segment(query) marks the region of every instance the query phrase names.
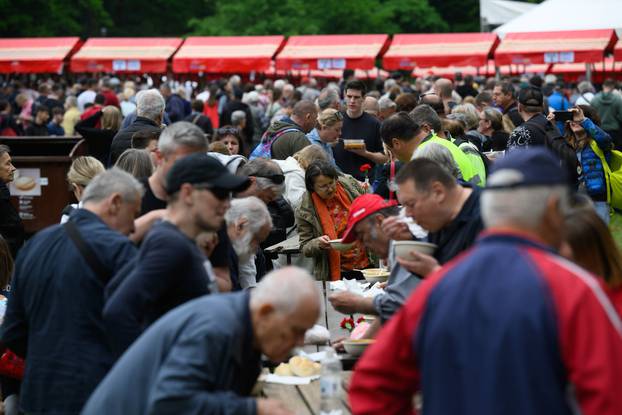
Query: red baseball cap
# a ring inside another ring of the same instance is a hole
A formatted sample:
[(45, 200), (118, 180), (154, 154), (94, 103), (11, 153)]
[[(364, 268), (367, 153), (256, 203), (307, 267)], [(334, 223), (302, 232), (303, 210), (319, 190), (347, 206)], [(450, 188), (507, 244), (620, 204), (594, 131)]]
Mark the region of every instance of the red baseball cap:
[(375, 194), (364, 194), (353, 200), (350, 208), (347, 222), (347, 226), (342, 238), (342, 243), (350, 243), (355, 241), (354, 227), (361, 221), (379, 210), (397, 205), (397, 201), (387, 201), (380, 196)]

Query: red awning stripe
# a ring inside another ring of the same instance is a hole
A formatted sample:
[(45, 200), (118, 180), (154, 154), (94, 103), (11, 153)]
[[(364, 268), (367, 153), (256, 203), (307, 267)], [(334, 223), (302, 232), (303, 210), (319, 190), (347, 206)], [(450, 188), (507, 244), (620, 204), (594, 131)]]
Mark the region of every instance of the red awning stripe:
[(418, 67), (478, 66), (485, 65), (498, 41), (497, 35), (492, 33), (454, 33), (450, 34), (407, 34), (395, 35), (390, 47), (383, 57), (383, 68), (391, 70), (409, 70)]
[(173, 70), (178, 73), (199, 72), (215, 72), (242, 73), (254, 71), (262, 72), (269, 69), (272, 59), (284, 41), (284, 36), (241, 36), (239, 37), (191, 37), (186, 40), (173, 59)]
[(182, 39), (174, 38), (90, 38), (78, 52), (71, 58), (71, 70), (75, 72), (115, 72), (119, 73), (130, 72), (146, 72), (163, 73), (167, 71), (167, 61), (175, 52), (182, 43)]
[(584, 31), (535, 32), (525, 33), (508, 33), (494, 53), (496, 64), (527, 63), (525, 64), (554, 63), (597, 62), (602, 61), (606, 52), (613, 46), (616, 36), (614, 30), (588, 30)]
[(10, 38), (0, 39), (0, 73), (57, 73), (62, 71), (64, 61), (73, 49), (77, 46), (80, 41), (78, 37), (66, 37), (62, 38)]
[(276, 65), (277, 69), (289, 70), (294, 69), (301, 70), (324, 69), (330, 70), (355, 69), (373, 69), (377, 55), (378, 56), (388, 40), (388, 35), (314, 35), (310, 36), (293, 36), (289, 38), (283, 49), (276, 58)]
[(614, 57), (616, 61), (622, 61), (622, 39), (619, 39), (616, 44), (614, 48)]

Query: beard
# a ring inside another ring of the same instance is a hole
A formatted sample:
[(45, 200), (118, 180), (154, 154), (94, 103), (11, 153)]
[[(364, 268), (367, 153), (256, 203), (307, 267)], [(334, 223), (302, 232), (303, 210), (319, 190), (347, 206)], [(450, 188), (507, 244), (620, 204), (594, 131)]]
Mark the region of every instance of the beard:
[(243, 236), (235, 240), (231, 240), (232, 245), (235, 252), (238, 257), (239, 263), (245, 263), (249, 261), (255, 253), (252, 250), (250, 245), (253, 238), (253, 234), (247, 231)]

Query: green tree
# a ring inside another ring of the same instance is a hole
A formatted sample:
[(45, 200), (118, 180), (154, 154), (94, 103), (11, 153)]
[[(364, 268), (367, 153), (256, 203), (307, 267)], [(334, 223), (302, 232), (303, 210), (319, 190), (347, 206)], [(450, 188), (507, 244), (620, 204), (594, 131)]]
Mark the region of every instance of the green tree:
[(435, 32), (446, 31), (448, 27), (434, 8), (430, 7), (427, 0), (370, 0), (346, 1), (338, 4), (330, 0), (317, 0), (312, 2), (301, 0), (248, 0), (244, 2), (230, 2), (222, 0), (217, 3), (214, 15), (190, 20), (190, 26), (194, 34), (205, 35), (257, 35), (280, 34), (289, 35), (306, 34), (387, 33), (431, 31)]
[(0, 36), (10, 37), (41, 36), (87, 36), (99, 34), (100, 28), (112, 24), (110, 17), (103, 7), (102, 0), (26, 0), (20, 1), (0, 0), (0, 9), (3, 15), (0, 21)]

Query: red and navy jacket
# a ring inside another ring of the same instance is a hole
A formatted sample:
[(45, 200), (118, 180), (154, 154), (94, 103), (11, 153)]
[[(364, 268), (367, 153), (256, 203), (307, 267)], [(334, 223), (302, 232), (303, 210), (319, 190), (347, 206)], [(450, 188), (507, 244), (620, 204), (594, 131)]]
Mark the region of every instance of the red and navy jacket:
[(425, 415), (568, 414), (580, 412), (584, 415), (622, 415), (622, 323), (595, 278), (582, 269), (558, 256), (549, 248), (517, 234), (490, 232), (482, 236), (474, 248), (448, 264), (421, 284), (401, 310), (386, 325), (355, 367), (349, 394), (353, 414), (413, 414), (413, 395), (421, 390)]

